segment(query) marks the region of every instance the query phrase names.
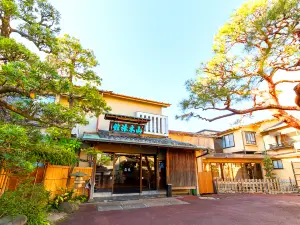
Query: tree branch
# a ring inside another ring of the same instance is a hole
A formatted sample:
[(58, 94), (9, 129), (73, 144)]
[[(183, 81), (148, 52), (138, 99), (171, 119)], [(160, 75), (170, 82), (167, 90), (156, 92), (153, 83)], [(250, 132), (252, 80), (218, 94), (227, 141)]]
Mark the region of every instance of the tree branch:
[(29, 93), (19, 89), (15, 87), (10, 86), (6, 86), (1, 88), (0, 89), (0, 94), (11, 93), (11, 92), (20, 94), (21, 95), (26, 96), (26, 97), (30, 98), (30, 94)]
[[(194, 113), (190, 113), (185, 115), (187, 118), (187, 116), (192, 117), (196, 117), (203, 120), (210, 122), (227, 117), (229, 117), (235, 115), (246, 114), (254, 112), (268, 109), (287, 110), (300, 110), (300, 107), (296, 106), (288, 106), (272, 105), (269, 105), (265, 106), (257, 106), (252, 108), (241, 110), (234, 109), (230, 108), (226, 108), (227, 111), (230, 111), (231, 113), (226, 114), (210, 119), (203, 117), (199, 115), (195, 115)], [(216, 108), (210, 107), (212, 108), (206, 108), (202, 110), (206, 110), (209, 109), (218, 110), (225, 110), (225, 109), (220, 108)]]
[(274, 83), (275, 86), (281, 83), (300, 83), (300, 80), (281, 80), (279, 81)]
[[(43, 124), (49, 126), (49, 122), (46, 122), (38, 118), (31, 115), (24, 111), (20, 110), (13, 106), (1, 100), (0, 101), (0, 106), (2, 106), (7, 109), (13, 112), (22, 116), (27, 119), (32, 120), (30, 121), (35, 121)], [(69, 129), (69, 127), (66, 127), (60, 124), (52, 123), (50, 125), (55, 127), (65, 129)]]

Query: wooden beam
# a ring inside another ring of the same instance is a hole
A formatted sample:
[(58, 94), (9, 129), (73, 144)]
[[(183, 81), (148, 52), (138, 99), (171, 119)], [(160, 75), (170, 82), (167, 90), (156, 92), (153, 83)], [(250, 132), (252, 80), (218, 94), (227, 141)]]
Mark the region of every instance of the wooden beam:
[(205, 158), (207, 159), (203, 159), (203, 163), (260, 163), (264, 160), (262, 159), (232, 159), (226, 158), (222, 159), (218, 158)]
[(190, 189), (188, 190), (192, 189), (196, 189), (196, 186), (185, 186), (183, 187), (172, 187), (172, 190), (185, 190)]

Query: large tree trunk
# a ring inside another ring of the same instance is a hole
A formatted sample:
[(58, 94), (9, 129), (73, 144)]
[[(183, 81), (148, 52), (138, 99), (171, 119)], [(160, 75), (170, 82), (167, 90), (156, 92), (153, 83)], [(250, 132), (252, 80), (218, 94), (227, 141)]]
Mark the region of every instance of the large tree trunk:
[(294, 90), (296, 94), (295, 101), (296, 105), (300, 107), (300, 83), (298, 84), (294, 87)]
[(10, 23), (10, 16), (8, 15), (4, 15), (1, 19), (1, 36), (7, 37), (7, 38), (9, 37), (11, 32)]

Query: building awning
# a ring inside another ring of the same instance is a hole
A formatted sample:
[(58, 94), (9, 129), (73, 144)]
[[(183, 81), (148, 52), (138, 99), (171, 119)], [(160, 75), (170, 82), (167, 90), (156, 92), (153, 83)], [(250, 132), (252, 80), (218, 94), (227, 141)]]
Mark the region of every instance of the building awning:
[(184, 149), (197, 150), (207, 150), (207, 148), (203, 147), (201, 147), (191, 144), (183, 142), (176, 141), (169, 138), (159, 138), (143, 136), (137, 136), (115, 135), (111, 135), (108, 131), (100, 130), (96, 133), (84, 133), (82, 140), (85, 141), (99, 142), (106, 143), (130, 144), (134, 145), (138, 145), (153, 146), (157, 147), (174, 148)]

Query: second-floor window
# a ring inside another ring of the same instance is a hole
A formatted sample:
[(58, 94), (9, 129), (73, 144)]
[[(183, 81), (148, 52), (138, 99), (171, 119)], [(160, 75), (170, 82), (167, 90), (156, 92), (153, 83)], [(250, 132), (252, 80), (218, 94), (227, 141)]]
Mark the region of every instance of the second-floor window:
[(222, 144), (223, 148), (227, 148), (234, 147), (235, 143), (234, 145), (234, 136), (233, 134), (229, 134), (222, 137)]
[(273, 165), (274, 169), (283, 169), (283, 167), (282, 160), (273, 160)]
[(254, 132), (245, 132), (245, 134), (246, 144), (250, 144), (255, 145), (256, 143), (256, 133)]

